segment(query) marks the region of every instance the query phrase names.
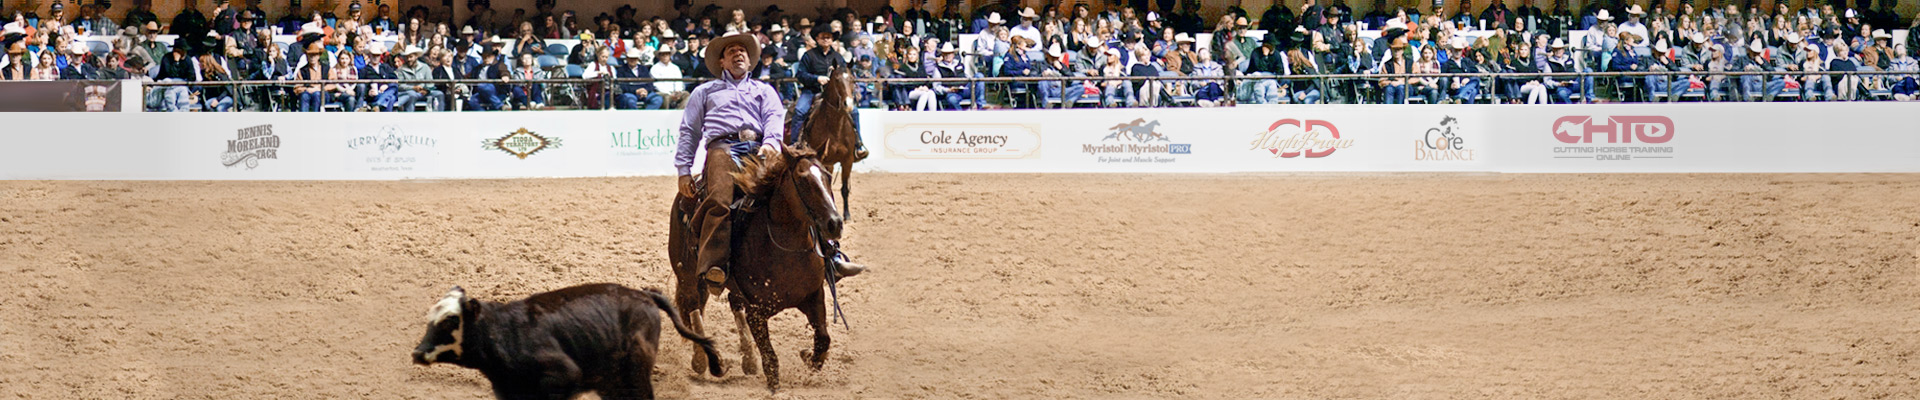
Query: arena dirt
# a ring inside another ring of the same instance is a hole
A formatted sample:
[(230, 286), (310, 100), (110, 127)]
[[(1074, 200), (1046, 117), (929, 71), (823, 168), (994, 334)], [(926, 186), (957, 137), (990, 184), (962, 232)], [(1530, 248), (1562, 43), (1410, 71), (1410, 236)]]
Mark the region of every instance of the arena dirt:
[[(779, 397), (811, 399), (1272, 398), (1920, 398), (1920, 298), (1916, 298), (1920, 175), (952, 175), (857, 175), (848, 251), (876, 268), (840, 288), (851, 330), (835, 324), (833, 353), (823, 372), (808, 372), (796, 355), (811, 337), (801, 317), (791, 311), (772, 322), (788, 390)], [(670, 289), (664, 251), (668, 178), (413, 182), (3, 182), (0, 192), (0, 398), (105, 398), (484, 399), (488, 387), (477, 373), (451, 366), (419, 367), (408, 362), (428, 307), (451, 286), (462, 285), (479, 298), (508, 299), (579, 283), (606, 281)], [(767, 398), (759, 376), (739, 377), (736, 329), (728, 318), (709, 318), (732, 374), (717, 380), (690, 373), (686, 341), (666, 338), (656, 382), (665, 398)]]

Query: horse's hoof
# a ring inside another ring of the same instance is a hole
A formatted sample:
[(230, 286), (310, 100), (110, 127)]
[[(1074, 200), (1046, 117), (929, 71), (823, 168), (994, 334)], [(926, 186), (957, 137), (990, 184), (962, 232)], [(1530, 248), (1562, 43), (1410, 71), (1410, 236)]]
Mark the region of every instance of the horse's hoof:
[(742, 363), (742, 373), (749, 376), (754, 375), (758, 375), (760, 372), (758, 366), (751, 363)]

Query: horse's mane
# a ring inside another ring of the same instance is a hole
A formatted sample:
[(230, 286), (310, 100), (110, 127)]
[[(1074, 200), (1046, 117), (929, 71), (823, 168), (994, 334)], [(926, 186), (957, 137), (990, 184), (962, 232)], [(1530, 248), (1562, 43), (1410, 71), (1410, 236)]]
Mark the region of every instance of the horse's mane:
[(786, 177), (791, 172), (797, 161), (806, 158), (817, 157), (817, 152), (804, 146), (791, 146), (782, 145), (782, 151), (777, 155), (763, 158), (750, 156), (741, 158), (741, 169), (732, 173), (736, 187), (740, 189), (746, 199), (767, 196), (776, 185), (770, 185)]

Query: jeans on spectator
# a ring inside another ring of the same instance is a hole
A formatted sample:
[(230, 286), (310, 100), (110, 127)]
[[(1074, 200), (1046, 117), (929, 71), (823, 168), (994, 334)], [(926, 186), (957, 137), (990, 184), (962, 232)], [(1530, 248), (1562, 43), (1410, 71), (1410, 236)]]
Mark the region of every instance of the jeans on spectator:
[(1382, 104), (1402, 104), (1406, 103), (1407, 92), (1405, 84), (1388, 84), (1382, 90)]
[(1651, 75), (1646, 77), (1646, 83), (1645, 87), (1648, 101), (1654, 101), (1657, 95), (1664, 94), (1667, 101), (1673, 101), (1677, 100), (1680, 94), (1685, 91), (1688, 86), (1685, 82), (1673, 82), (1671, 76), (1657, 75)]
[(1126, 107), (1131, 104), (1135, 94), (1133, 88), (1129, 83), (1122, 81), (1109, 81), (1103, 91), (1103, 104), (1109, 107)]
[(1297, 90), (1292, 93), (1295, 104), (1316, 104), (1320, 102), (1321, 94), (1319, 90), (1311, 88), (1304, 90)]
[(648, 110), (659, 109), (664, 101), (663, 97), (657, 93), (648, 93), (647, 97), (643, 98), (634, 93), (622, 93), (616, 97), (616, 108), (623, 110), (633, 110), (646, 109)]
[(546, 100), (545, 95), (539, 85), (517, 85), (511, 87), (512, 104), (523, 109), (532, 107), (535, 104), (545, 104)]
[(1763, 93), (1762, 77), (1755, 75), (1743, 76), (1739, 78), (1743, 95), (1750, 98)]
[(394, 86), (388, 85), (378, 93), (374, 93), (370, 96), (374, 99), (373, 104), (379, 111), (392, 111), (395, 106), (397, 99), (397, 90)]
[(1043, 81), (1038, 83), (1038, 89), (1041, 99), (1046, 100), (1062, 100), (1062, 91), (1061, 82), (1055, 81)]
[(391, 110), (404, 112), (413, 110), (417, 102), (426, 98), (426, 96), (414, 90), (396, 90)]
[(468, 108), (479, 111), (489, 111), (498, 110), (501, 105), (501, 99), (494, 84), (481, 83), (473, 86), (473, 92), (468, 101)]
[[(192, 104), (191, 98), (192, 88), (185, 86), (172, 86), (165, 89), (165, 99), (163, 103), (163, 110), (171, 112), (184, 112), (189, 110)], [(167, 82), (184, 82), (183, 80), (175, 79), (168, 79)]]
[(1566, 104), (1573, 103), (1571, 97), (1573, 94), (1582, 90), (1581, 84), (1577, 82), (1567, 81), (1558, 81), (1554, 87), (1554, 102), (1558, 104)]
[(1830, 100), (1836, 95), (1830, 77), (1822, 75), (1823, 76), (1808, 76), (1809, 80), (1802, 85), (1803, 93), (1803, 99), (1807, 101), (1818, 101), (1819, 98), (1826, 97)]
[(1459, 81), (1461, 84), (1452, 95), (1453, 99), (1462, 104), (1470, 104), (1476, 102), (1481, 95), (1480, 82), (1480, 78), (1467, 78)]
[(203, 110), (219, 112), (225, 112), (230, 110), (234, 105), (234, 98), (229, 96), (222, 96), (218, 97), (204, 99), (204, 103)]
[(1917, 83), (1915, 79), (1911, 77), (1902, 77), (1896, 81), (1889, 85), (1889, 89), (1892, 94), (1901, 95), (1913, 95), (1920, 91), (1920, 83)]
[(1194, 96), (1197, 101), (1204, 101), (1217, 102), (1224, 98), (1225, 94), (1219, 82), (1210, 82), (1195, 91)]
[(320, 112), (326, 98), (325, 93), (316, 91), (312, 91), (299, 94), (300, 111), (305, 112)]

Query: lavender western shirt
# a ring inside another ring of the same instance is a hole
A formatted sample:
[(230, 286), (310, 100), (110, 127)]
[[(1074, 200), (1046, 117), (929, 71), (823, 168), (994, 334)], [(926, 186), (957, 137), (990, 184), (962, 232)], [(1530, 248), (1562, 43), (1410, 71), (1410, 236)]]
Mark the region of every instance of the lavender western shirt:
[(683, 176), (690, 175), (697, 148), (715, 138), (733, 134), (744, 128), (752, 128), (761, 133), (763, 142), (777, 143), (784, 139), (785, 110), (775, 89), (762, 81), (750, 79), (734, 80), (729, 72), (723, 71), (723, 78), (701, 84), (691, 92), (685, 104), (685, 110), (679, 130), (678, 144), (674, 160), (678, 173)]

